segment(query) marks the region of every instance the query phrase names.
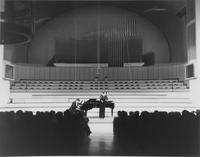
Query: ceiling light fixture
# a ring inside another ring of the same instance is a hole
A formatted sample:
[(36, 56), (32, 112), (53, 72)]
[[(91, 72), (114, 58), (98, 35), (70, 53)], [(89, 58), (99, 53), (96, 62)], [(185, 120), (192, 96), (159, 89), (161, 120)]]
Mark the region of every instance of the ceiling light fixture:
[(154, 7), (152, 8), (147, 9), (143, 12), (145, 13), (152, 12), (163, 12), (169, 10), (165, 8)]

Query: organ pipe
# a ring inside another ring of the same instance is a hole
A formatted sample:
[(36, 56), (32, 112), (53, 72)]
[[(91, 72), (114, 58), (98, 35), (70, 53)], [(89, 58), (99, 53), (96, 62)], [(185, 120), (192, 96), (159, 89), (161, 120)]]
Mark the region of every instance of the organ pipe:
[(118, 29), (119, 36), (119, 40), (118, 41), (120, 54), (121, 59), (121, 63), (122, 65), (120, 66), (123, 66), (123, 58), (122, 53), (123, 55), (122, 44), (122, 38), (121, 37), (122, 33), (121, 30), (122, 32), (121, 27), (121, 20), (120, 23), (118, 27), (119, 31)]
[[(123, 57), (123, 63), (124, 61), (124, 54), (125, 50), (124, 45), (125, 41), (124, 40), (124, 24), (122, 24), (122, 47), (123, 55), (122, 53)], [(123, 23), (123, 20), (122, 21)]]
[(100, 67), (100, 63), (99, 65), (100, 61), (100, 15), (99, 8), (98, 6), (97, 17), (97, 62), (98, 66), (97, 71), (98, 74), (98, 70)]
[(31, 27), (31, 31), (32, 35), (34, 35), (36, 31), (35, 17), (35, 2), (33, 1), (31, 1), (31, 14), (32, 20), (31, 18), (32, 22)]
[(5, 0), (1, 0), (0, 3), (0, 12), (5, 12)]
[(117, 53), (118, 53), (116, 49), (116, 26), (118, 25), (114, 25), (114, 37), (113, 35), (114, 39), (113, 37), (114, 45), (114, 58), (117, 58), (113, 60), (115, 61), (115, 64), (113, 65), (117, 66), (118, 64), (118, 58)]
[(116, 42), (116, 46), (117, 56), (119, 60), (118, 66), (119, 65), (120, 67), (121, 63), (121, 61), (120, 50), (119, 52), (120, 45), (118, 41), (119, 41), (119, 36), (118, 38), (119, 33), (118, 32), (118, 27), (120, 26), (116, 25), (116, 40), (115, 38)]
[(116, 58), (115, 66), (117, 66), (119, 63), (118, 57), (117, 44), (116, 45), (117, 37), (117, 25), (114, 25), (114, 40), (113, 38), (114, 44), (114, 55), (115, 57), (113, 58)]
[[(75, 35), (74, 40), (74, 59), (75, 65), (74, 78), (76, 81), (76, 69), (77, 71), (76, 67), (77, 59), (76, 61), (77, 57), (77, 52), (78, 48), (77, 37), (78, 36), (77, 33), (77, 22), (75, 17), (74, 20), (74, 37)], [(76, 17), (76, 12), (74, 12), (74, 16)]]
[(132, 37), (132, 20), (129, 20), (129, 34), (131, 40)]
[(131, 40), (133, 36), (133, 20), (131, 20)]
[[(113, 60), (114, 56), (114, 52), (113, 54), (114, 50), (114, 44), (113, 37), (114, 31), (114, 27), (112, 27), (111, 35), (112, 49), (112, 61), (114, 65), (114, 58)], [(112, 64), (112, 66), (113, 66), (113, 65)]]
[(108, 48), (109, 60), (109, 64), (111, 64), (112, 56), (112, 47), (110, 46), (112, 46), (111, 42), (110, 38), (111, 40), (111, 31), (113, 30), (107, 30), (108, 32), (107, 31), (108, 35)]
[(113, 50), (114, 52), (113, 47), (114, 47), (113, 44), (114, 46), (113, 41), (113, 28), (112, 26), (111, 35), (111, 44), (112, 54), (111, 52), (112, 56), (112, 60), (111, 64), (112, 64), (114, 55), (113, 54)]
[(126, 38), (128, 33), (127, 32), (127, 19), (125, 17), (125, 38)]
[[(123, 58), (123, 48), (122, 35), (122, 24), (120, 24), (119, 26), (119, 30), (120, 36), (119, 37), (120, 41), (119, 39), (120, 46), (121, 58), (122, 65), (120, 66), (123, 66), (123, 61), (124, 63)], [(120, 21), (121, 23), (123, 22), (121, 21)]]
[(134, 28), (133, 26), (134, 30), (133, 33), (134, 31), (134, 36), (136, 36), (136, 21), (134, 19), (133, 23), (134, 21)]

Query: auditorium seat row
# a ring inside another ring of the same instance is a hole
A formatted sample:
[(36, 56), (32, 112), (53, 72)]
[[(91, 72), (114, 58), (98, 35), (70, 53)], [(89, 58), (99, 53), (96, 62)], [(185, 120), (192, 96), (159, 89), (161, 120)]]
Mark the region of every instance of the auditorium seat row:
[[(177, 86), (176, 88), (176, 86), (172, 88), (173, 87), (165, 86), (162, 86), (158, 87), (122, 87), (108, 88), (98, 87), (88, 88), (84, 88), (84, 90), (125, 90), (140, 89), (186, 89), (186, 87), (184, 86), (179, 86), (181, 87)], [(52, 88), (48, 87), (50, 88), (46, 87), (48, 88), (40, 87), (25, 87), (27, 88), (19, 87), (13, 87), (12, 90), (83, 90), (83, 88), (78, 88), (74, 87), (72, 88), (68, 87), (70, 88), (64, 88), (66, 87), (62, 88), (56, 87), (54, 88), (50, 87)]]
[(53, 83), (48, 83), (50, 84), (44, 83), (21, 83), (16, 82), (15, 85), (16, 86), (62, 86), (60, 87), (65, 86), (130, 86), (128, 85), (135, 86), (156, 86), (154, 85), (159, 86), (167, 86), (165, 85), (169, 86), (171, 85), (175, 86), (184, 84), (182, 82), (172, 83), (106, 83), (102, 84), (104, 83), (99, 84), (101, 83), (91, 84), (87, 83), (83, 84), (77, 83), (76, 84), (72, 83), (59, 84)]
[(25, 83), (55, 83), (53, 84), (62, 83), (60, 84), (64, 83), (77, 84), (79, 83), (83, 84), (87, 83), (92, 84), (100, 83), (98, 84), (111, 83), (175, 83), (179, 81), (176, 78), (175, 80), (169, 79), (170, 80), (166, 79), (161, 79), (163, 80), (143, 80), (127, 81), (48, 81), (44, 80), (46, 81), (38, 80), (21, 80), (18, 82)]
[(158, 90), (163, 89), (187, 89), (187, 87), (183, 82), (176, 80), (148, 80), (128, 81), (49, 81), (33, 80), (35, 81), (29, 80), (22, 80), (18, 82), (14, 82), (11, 87), (11, 90), (15, 91), (18, 90), (134, 90), (134, 89), (138, 90), (149, 89), (154, 90), (154, 89)]

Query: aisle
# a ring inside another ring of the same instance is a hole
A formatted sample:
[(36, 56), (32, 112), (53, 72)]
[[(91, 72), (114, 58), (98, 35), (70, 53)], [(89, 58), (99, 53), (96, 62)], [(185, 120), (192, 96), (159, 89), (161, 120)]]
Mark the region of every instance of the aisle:
[(88, 142), (87, 140), (81, 150), (82, 154), (85, 155), (112, 155), (114, 150), (113, 145), (113, 118), (111, 117), (103, 119), (100, 119), (96, 117), (94, 118), (90, 118), (89, 125), (90, 128), (92, 132), (89, 137)]

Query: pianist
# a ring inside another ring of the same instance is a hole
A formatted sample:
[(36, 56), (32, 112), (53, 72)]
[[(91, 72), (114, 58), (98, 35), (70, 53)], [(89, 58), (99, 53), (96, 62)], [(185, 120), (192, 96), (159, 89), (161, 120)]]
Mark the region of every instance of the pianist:
[(73, 100), (71, 107), (70, 106), (69, 111), (74, 112), (77, 110), (81, 110), (80, 109), (82, 105), (82, 103), (78, 97), (74, 102)]

